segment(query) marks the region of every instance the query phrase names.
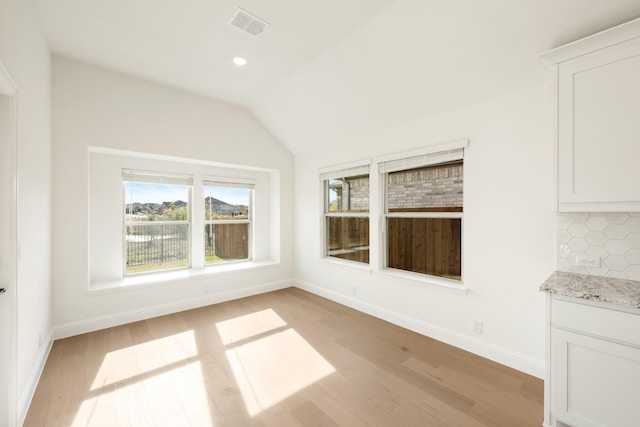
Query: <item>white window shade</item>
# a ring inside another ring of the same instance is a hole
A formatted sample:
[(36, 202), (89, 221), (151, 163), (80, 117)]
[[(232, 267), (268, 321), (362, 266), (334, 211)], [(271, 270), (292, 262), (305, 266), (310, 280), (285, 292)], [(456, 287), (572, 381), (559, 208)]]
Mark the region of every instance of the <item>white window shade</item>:
[(250, 189), (255, 189), (255, 184), (251, 182), (224, 181), (216, 180), (204, 180), (203, 183), (204, 186), (215, 187), (237, 188)]
[(397, 154), (383, 158), (378, 160), (378, 165), (379, 173), (387, 173), (411, 169), (453, 161), (462, 160), (464, 156), (464, 149), (468, 144), (468, 140), (463, 140), (429, 147), (423, 150)]
[(193, 177), (189, 175), (170, 174), (157, 172), (145, 171), (141, 171), (124, 169), (122, 170), (123, 180), (129, 182), (149, 183), (160, 184), (186, 185), (193, 186)]
[(365, 175), (369, 175), (370, 171), (370, 160), (364, 160), (362, 161), (330, 167), (320, 169), (320, 176), (321, 180), (337, 179)]

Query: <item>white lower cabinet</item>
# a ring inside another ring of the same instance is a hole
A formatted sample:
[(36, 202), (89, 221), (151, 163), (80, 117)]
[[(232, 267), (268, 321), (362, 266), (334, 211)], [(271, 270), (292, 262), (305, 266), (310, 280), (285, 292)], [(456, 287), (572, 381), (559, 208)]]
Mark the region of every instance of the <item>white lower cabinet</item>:
[(640, 426), (640, 309), (637, 314), (629, 310), (618, 311), (614, 305), (589, 305), (551, 296), (548, 363), (546, 393), (550, 394), (547, 401), (548, 406), (547, 423), (555, 427), (636, 427)]

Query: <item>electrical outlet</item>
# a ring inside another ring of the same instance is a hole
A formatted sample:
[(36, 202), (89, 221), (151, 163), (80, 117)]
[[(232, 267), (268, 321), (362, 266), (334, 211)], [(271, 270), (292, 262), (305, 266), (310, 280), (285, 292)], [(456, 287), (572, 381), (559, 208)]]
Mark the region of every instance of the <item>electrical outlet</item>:
[(577, 256), (576, 256), (576, 265), (578, 266), (582, 266), (596, 268), (600, 268), (601, 262), (601, 261), (600, 257)]
[(351, 291), (352, 296), (356, 296), (357, 294), (357, 286), (353, 285), (355, 286), (352, 286)]
[(472, 329), (474, 333), (478, 334), (482, 334), (483, 332), (483, 322), (480, 320), (473, 320), (472, 323)]

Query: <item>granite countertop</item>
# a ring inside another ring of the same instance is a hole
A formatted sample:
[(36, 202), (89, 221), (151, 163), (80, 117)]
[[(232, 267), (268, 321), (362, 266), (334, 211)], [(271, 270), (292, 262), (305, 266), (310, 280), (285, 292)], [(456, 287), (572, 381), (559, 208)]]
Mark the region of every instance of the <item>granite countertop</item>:
[(548, 292), (559, 295), (584, 299), (593, 301), (610, 303), (640, 309), (640, 281), (612, 278), (556, 271), (540, 286), (540, 291)]

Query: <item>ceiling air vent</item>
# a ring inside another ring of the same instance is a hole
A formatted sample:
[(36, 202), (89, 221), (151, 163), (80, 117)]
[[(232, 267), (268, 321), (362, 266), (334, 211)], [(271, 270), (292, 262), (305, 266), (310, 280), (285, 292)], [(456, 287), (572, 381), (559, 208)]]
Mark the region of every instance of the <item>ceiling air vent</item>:
[(232, 17), (229, 23), (233, 26), (255, 37), (259, 36), (266, 28), (269, 24), (265, 21), (259, 18), (240, 8), (237, 8)]

